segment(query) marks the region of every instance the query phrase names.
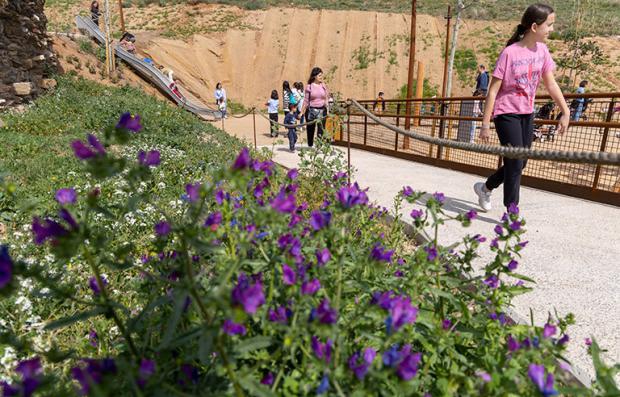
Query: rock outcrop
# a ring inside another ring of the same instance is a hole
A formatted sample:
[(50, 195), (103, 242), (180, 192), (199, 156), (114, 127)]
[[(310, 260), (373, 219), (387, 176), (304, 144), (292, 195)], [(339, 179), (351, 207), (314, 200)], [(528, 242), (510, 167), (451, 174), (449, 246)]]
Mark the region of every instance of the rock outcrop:
[(48, 80), (57, 70), (57, 60), (52, 50), (52, 43), (47, 34), (46, 30), (47, 20), (44, 14), (44, 0), (0, 0), (0, 108), (30, 101), (45, 89), (54, 85)]

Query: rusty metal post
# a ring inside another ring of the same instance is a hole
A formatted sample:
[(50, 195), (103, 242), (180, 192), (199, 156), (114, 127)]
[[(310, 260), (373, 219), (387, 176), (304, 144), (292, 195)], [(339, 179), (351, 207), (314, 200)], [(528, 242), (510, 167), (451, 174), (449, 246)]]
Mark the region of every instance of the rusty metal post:
[[(416, 23), (416, 0), (412, 0), (411, 26), (410, 35), (409, 63), (408, 70), (407, 97), (405, 116), (405, 129), (410, 131), (411, 101), (413, 94), (413, 81), (414, 77), (415, 55)], [(404, 141), (403, 148), (408, 150), (409, 144), (409, 137), (405, 136)]]
[(363, 141), (363, 145), (366, 146), (367, 142), (367, 135), (368, 119), (366, 115), (364, 115), (364, 126)]
[(257, 144), (256, 125), (256, 113), (255, 108), (252, 109), (253, 123), (253, 132), (254, 144), (254, 148), (257, 149)]
[(452, 7), (448, 6), (447, 16), (444, 18), (447, 20), (446, 27), (446, 40), (445, 44), (444, 65), (443, 77), (442, 88), (442, 98), (445, 98), (446, 92), (447, 79), (448, 69), (449, 45), (450, 34), (451, 12), (451, 8)]
[[(417, 75), (416, 88), (416, 96), (415, 94), (416, 99), (421, 99), (423, 96), (423, 86), (425, 70), (424, 69), (424, 62), (418, 61)], [(420, 102), (415, 102), (414, 116), (420, 116), (420, 109), (421, 105)], [(420, 126), (421, 121), (419, 117), (414, 120), (414, 126)]]
[(126, 30), (125, 31), (125, 26), (124, 17), (122, 0), (118, 0), (119, 13), (120, 19), (120, 23), (121, 31), (123, 34)]
[[(445, 119), (441, 118), (439, 125), (439, 132), (438, 134), (439, 138), (444, 138), (445, 126)], [(441, 103), (441, 116), (445, 116), (446, 115), (447, 107), (448, 106), (445, 101), (445, 98), (442, 98)], [(441, 145), (438, 145), (437, 150), (437, 159), (441, 159), (442, 158), (442, 154), (443, 148)]]
[[(600, 151), (605, 153), (609, 132), (610, 128), (608, 126), (604, 128), (602, 142), (601, 141)], [(615, 98), (611, 98), (611, 99), (605, 121), (610, 123), (613, 116), (615, 103)], [(596, 167), (592, 188), (592, 190), (597, 189), (601, 171), (601, 166), (599, 163)]]
[(398, 103), (397, 106), (396, 115), (397, 113), (396, 122), (396, 126), (399, 127), (400, 125), (400, 117), (401, 107), (401, 103)]
[(350, 186), (351, 182), (351, 145), (350, 124), (350, 102), (347, 106), (347, 173), (348, 183)]

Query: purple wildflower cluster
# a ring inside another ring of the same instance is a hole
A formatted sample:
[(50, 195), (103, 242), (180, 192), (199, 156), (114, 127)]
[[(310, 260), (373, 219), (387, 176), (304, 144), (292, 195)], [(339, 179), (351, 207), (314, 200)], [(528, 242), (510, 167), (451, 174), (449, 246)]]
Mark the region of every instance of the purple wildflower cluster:
[(375, 260), (380, 262), (384, 262), (391, 263), (392, 259), (392, 257), (395, 251), (393, 250), (388, 250), (384, 247), (379, 244), (381, 243), (376, 243), (373, 247), (370, 254), (370, 257)]
[(421, 361), (422, 353), (411, 353), (411, 345), (407, 344), (400, 350), (398, 345), (394, 345), (383, 354), (383, 364), (396, 369), (396, 374), (402, 379), (406, 381), (410, 380), (417, 374), (418, 366)]
[(280, 306), (274, 310), (275, 309), (269, 309), (268, 314), (268, 320), (272, 322), (283, 324), (287, 324), (289, 320), (293, 313), (292, 310), (284, 306)]
[(376, 292), (374, 293), (370, 304), (375, 304), (388, 312), (388, 316), (385, 321), (387, 332), (389, 334), (397, 331), (403, 326), (407, 324), (411, 324), (415, 322), (417, 317), (418, 308), (411, 305), (411, 298), (404, 295), (397, 295), (392, 291), (382, 292), (384, 293)]
[(141, 117), (138, 115), (133, 116), (128, 112), (122, 114), (116, 126), (117, 129), (127, 130), (135, 133), (139, 132), (142, 128), (141, 121)]
[[(40, 245), (44, 243), (45, 241), (50, 240), (52, 244), (56, 244), (58, 238), (67, 235), (69, 231), (58, 222), (54, 220), (48, 218), (42, 221), (39, 217), (34, 217), (32, 224), (32, 231), (34, 236), (34, 240), (35, 244)], [(71, 219), (70, 215), (67, 210), (65, 213)], [(61, 214), (63, 213), (61, 210)]]
[(375, 349), (369, 347), (369, 348), (364, 349), (362, 356), (359, 352), (354, 353), (348, 360), (348, 367), (355, 375), (360, 381), (363, 380), (366, 375), (376, 356), (377, 352)]
[(247, 314), (255, 314), (259, 307), (265, 303), (265, 297), (263, 292), (262, 275), (259, 273), (250, 277), (246, 276), (243, 272), (238, 277), (237, 285), (233, 289), (231, 295), (231, 300), (234, 305), (241, 305)]
[(323, 324), (335, 324), (338, 318), (338, 314), (336, 310), (331, 307), (328, 299), (324, 298), (321, 302), (317, 308), (313, 308), (310, 314), (309, 321), (313, 321), (316, 319)]
[(316, 210), (311, 213), (309, 221), (311, 227), (316, 231), (323, 229), (329, 226), (331, 220), (332, 214), (326, 211), (316, 211)]
[(21, 381), (18, 383), (9, 384), (8, 382), (0, 382), (0, 390), (2, 390), (2, 396), (10, 397), (13, 396), (19, 396), (28, 397), (32, 396), (40, 384), (42, 376), (42, 368), (40, 358), (36, 357), (35, 358), (19, 362), (14, 371), (21, 376)]
[(319, 266), (323, 266), (327, 264), (331, 259), (331, 254), (328, 248), (324, 248), (322, 249), (318, 249), (316, 252), (317, 265)]
[(222, 329), (226, 334), (231, 335), (245, 335), (247, 331), (245, 326), (242, 324), (236, 323), (229, 319), (226, 319), (222, 325)]
[(356, 181), (353, 185), (341, 187), (336, 194), (336, 198), (343, 208), (347, 209), (352, 207), (356, 205), (366, 205), (368, 202), (368, 197), (364, 189), (362, 191)]
[(96, 157), (105, 155), (106, 151), (104, 147), (94, 134), (88, 134), (87, 139), (88, 145), (82, 141), (78, 140), (73, 141), (71, 145), (73, 149), (75, 155), (78, 159), (83, 160), (87, 160)]
[(328, 364), (330, 363), (333, 346), (333, 340), (329, 339), (324, 343), (321, 342), (317, 336), (312, 336), (311, 341), (311, 347), (316, 357), (320, 360), (324, 360)]
[(81, 390), (80, 388), (81, 395), (85, 396), (89, 394), (92, 386), (101, 384), (105, 376), (117, 374), (117, 367), (115, 361), (109, 358), (104, 359), (86, 359), (82, 360), (82, 364), (71, 369), (72, 377), (80, 384)]
[(9, 246), (3, 245), (0, 248), (0, 291), (6, 287), (10, 284), (13, 276), (13, 261), (9, 254), (8, 247)]

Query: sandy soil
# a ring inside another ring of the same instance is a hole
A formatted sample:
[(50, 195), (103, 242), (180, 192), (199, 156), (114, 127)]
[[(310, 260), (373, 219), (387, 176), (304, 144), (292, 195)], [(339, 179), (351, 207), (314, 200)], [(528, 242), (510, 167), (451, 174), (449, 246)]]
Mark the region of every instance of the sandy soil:
[[(407, 81), (409, 15), (358, 11), (313, 10), (278, 8), (256, 11), (249, 11), (227, 6), (199, 4), (189, 5), (134, 7), (125, 9), (126, 28), (137, 35), (139, 51), (159, 63), (174, 70), (182, 85), (196, 97), (212, 103), (214, 85), (219, 81), (223, 83), (231, 99), (247, 106), (262, 106), (272, 89), (281, 89), (282, 80), (305, 81), (311, 68), (316, 65), (323, 67), (330, 89), (343, 97), (373, 98), (379, 90), (392, 98)], [(443, 48), (445, 40), (445, 20), (427, 15), (417, 15), (416, 59), (424, 61), (426, 74), (432, 84), (440, 88), (443, 72)], [(515, 23), (464, 20), (460, 30), (459, 49), (474, 49), (478, 62), (489, 63), (490, 46), (494, 38), (505, 40)], [(592, 91), (620, 90), (620, 65), (599, 68), (592, 78)], [(70, 7), (48, 8), (46, 12), (52, 26), (70, 26), (74, 15), (86, 12), (90, 3), (86, 0)], [(595, 39), (614, 62), (620, 61), (620, 42), (617, 37)], [(453, 94), (458, 95), (471, 93), (471, 84), (463, 87), (455, 74)], [(549, 45), (561, 51), (561, 43), (553, 41)], [(113, 16), (114, 26), (118, 26), (117, 17)]]

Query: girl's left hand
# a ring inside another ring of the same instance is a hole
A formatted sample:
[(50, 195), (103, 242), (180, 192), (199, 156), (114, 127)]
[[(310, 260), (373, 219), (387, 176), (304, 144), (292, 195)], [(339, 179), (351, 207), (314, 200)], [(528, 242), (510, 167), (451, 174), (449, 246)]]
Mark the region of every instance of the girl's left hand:
[(568, 113), (564, 113), (561, 117), (559, 121), (557, 133), (561, 135), (567, 132), (569, 124), (570, 119), (570, 115)]

